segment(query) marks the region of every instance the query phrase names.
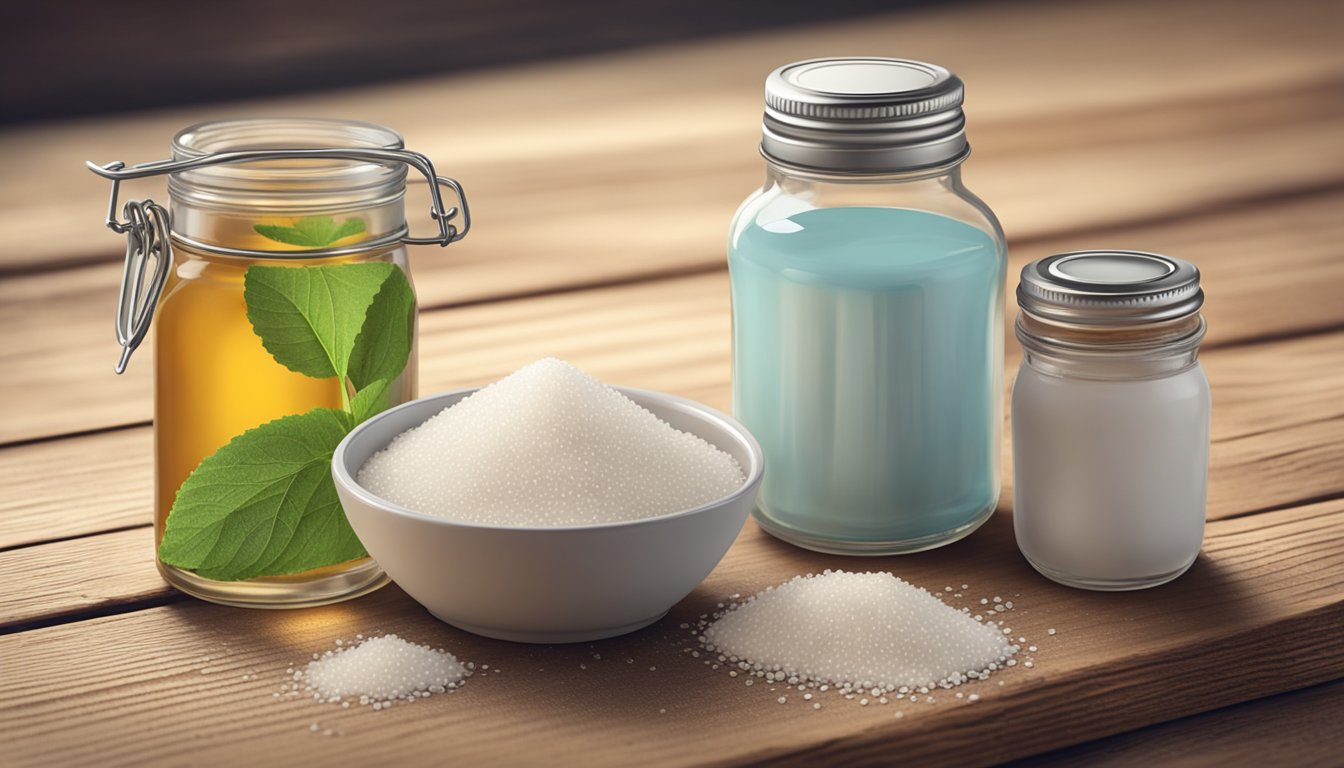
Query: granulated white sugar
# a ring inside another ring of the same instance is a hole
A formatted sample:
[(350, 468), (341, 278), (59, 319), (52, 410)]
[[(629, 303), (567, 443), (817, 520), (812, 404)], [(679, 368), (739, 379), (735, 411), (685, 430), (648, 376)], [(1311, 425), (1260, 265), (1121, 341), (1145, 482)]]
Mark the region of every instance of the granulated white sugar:
[(454, 689), (472, 674), (471, 665), (461, 663), (445, 650), (412, 643), (392, 633), (346, 645), (337, 640), (337, 647), (322, 654), (302, 668), (291, 672), (293, 691), (300, 687), (318, 701), (336, 703), (346, 699), (357, 699), (360, 704), (372, 704), (375, 709), (381, 709), (399, 700), (409, 701)]
[(547, 358), (529, 365), (462, 400), (394, 439), (385, 450), (372, 456), (358, 474), (358, 483), (376, 495), (414, 510), (472, 522), (525, 526), (567, 526), (636, 520), (690, 509), (727, 496), (744, 484), (743, 470), (731, 456), (695, 435), (679, 431), (617, 391), (559, 359)]
[(898, 690), (903, 695), (916, 688), (924, 695), (933, 687), (951, 687), (973, 679), (984, 679), (1019, 650), (995, 627), (980, 623), (929, 593), (887, 573), (854, 573), (827, 570), (821, 575), (800, 576), (765, 591), (732, 608), (702, 630), (701, 641), (708, 649), (727, 656), (738, 668), (764, 674), (769, 679), (796, 678), (813, 683), (836, 685), (846, 691), (879, 694)]

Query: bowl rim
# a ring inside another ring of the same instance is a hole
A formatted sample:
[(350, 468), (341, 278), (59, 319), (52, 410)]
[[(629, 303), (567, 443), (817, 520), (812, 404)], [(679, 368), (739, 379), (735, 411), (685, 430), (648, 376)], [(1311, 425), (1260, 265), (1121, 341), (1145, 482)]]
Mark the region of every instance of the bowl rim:
[(745, 468), (745, 481), (732, 493), (696, 507), (672, 513), (633, 520), (568, 526), (526, 526), (483, 523), (420, 512), (380, 497), (359, 484), (346, 468), (344, 458), (347, 448), (376, 422), (400, 411), (456, 396), (459, 401), (483, 387), (466, 387), (417, 398), (379, 413), (361, 423), (345, 436), (333, 452), (331, 467), (334, 482), (367, 505), (384, 512), (434, 524), (471, 529), (555, 534), (640, 527), (696, 515), (716, 508), (729, 507), (744, 496), (755, 494), (764, 472), (763, 451), (754, 436), (739, 422), (727, 414), (692, 399), (667, 393), (637, 388), (607, 385), (628, 397), (632, 395), (657, 401), (692, 413), (698, 417), (718, 424), (746, 446), (752, 466)]

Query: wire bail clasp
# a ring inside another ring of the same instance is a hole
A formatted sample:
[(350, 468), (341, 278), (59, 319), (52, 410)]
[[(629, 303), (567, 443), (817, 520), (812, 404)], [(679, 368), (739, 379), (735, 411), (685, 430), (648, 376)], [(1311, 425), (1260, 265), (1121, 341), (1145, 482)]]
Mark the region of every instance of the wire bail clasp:
[[(297, 148), (222, 152), (183, 160), (159, 160), (128, 167), (121, 160), (103, 165), (85, 162), (90, 170), (112, 182), (105, 225), (114, 232), (127, 235), (127, 247), (116, 317), (116, 337), (123, 350), (115, 372), (124, 373), (131, 356), (148, 331), (172, 262), (170, 219), (167, 210), (150, 200), (128, 200), (122, 208), (123, 222), (116, 217), (121, 181), (182, 172), (210, 166), (280, 159), (304, 159), (323, 158), (391, 164), (402, 163), (420, 172), (427, 180), (431, 203), (429, 214), (439, 229), (437, 235), (413, 237), (405, 223), (397, 230), (377, 238), (341, 248), (309, 250), (281, 253), (209, 245), (208, 250), (226, 256), (253, 258), (318, 258), (379, 249), (399, 244), (447, 246), (464, 238), (472, 227), (466, 195), (458, 180), (438, 175), (429, 157), (414, 151), (372, 148)], [(444, 188), (452, 192), (457, 205), (445, 205)]]

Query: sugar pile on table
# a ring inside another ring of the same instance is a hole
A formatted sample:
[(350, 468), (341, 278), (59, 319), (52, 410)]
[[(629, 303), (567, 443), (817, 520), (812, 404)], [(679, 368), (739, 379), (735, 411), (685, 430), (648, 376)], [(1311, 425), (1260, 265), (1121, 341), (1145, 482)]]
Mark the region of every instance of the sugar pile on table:
[(741, 669), (764, 674), (770, 679), (821, 683), (880, 693), (920, 688), (949, 687), (988, 676), (989, 672), (1005, 665), (1018, 650), (993, 624), (978, 622), (967, 613), (951, 607), (929, 593), (887, 573), (853, 573), (827, 570), (821, 575), (800, 576), (757, 595), (723, 613), (700, 634), (701, 643)]
[(691, 509), (727, 496), (744, 484), (743, 471), (732, 457), (699, 437), (677, 430), (612, 388), (563, 361), (550, 357), (529, 365), (462, 400), (394, 439), (387, 448), (371, 457), (358, 474), (359, 484), (381, 497), (414, 510), (472, 522), (527, 526), (567, 526), (636, 520)]
[(398, 700), (407, 701), (454, 689), (472, 674), (472, 669), (444, 650), (409, 642), (393, 634), (367, 638), (351, 646), (341, 645), (322, 654), (302, 668), (291, 673), (294, 687), (300, 686), (316, 700), (334, 703), (352, 699), (380, 710)]

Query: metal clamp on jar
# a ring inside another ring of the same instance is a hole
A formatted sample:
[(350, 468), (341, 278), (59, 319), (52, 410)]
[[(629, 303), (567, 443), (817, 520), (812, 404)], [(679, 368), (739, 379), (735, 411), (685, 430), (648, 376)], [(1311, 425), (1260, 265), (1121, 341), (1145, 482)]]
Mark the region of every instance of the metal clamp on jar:
[[(368, 122), (310, 119), (253, 119), (204, 123), (183, 130), (173, 138), (171, 159), (126, 166), (123, 162), (87, 166), (112, 183), (106, 226), (127, 236), (126, 258), (116, 318), (117, 340), (123, 349), (116, 371), (122, 373), (157, 313), (155, 385), (156, 542), (160, 541), (178, 490), (203, 459), (245, 431), (288, 415), (341, 406), (344, 384), (335, 379), (312, 379), (276, 363), (250, 325), (244, 298), (244, 274), (253, 265), (308, 266), (388, 261), (409, 274), (406, 244), (448, 245), (468, 235), (471, 218), (460, 183), (438, 175), (427, 156), (404, 149), (400, 134)], [(167, 582), (195, 596), (221, 603), (246, 606), (293, 607), (331, 602), (363, 594), (387, 582), (374, 561), (364, 558), (303, 572), (233, 581), (216, 580), (158, 561)], [(427, 181), (436, 235), (411, 236), (405, 214), (407, 168), (421, 172)], [(118, 205), (121, 181), (168, 175), (169, 210), (147, 199)], [(416, 397), (416, 360), (414, 342), (404, 372), (389, 386), (391, 403)], [(457, 206), (445, 204), (445, 188), (455, 195)]]

